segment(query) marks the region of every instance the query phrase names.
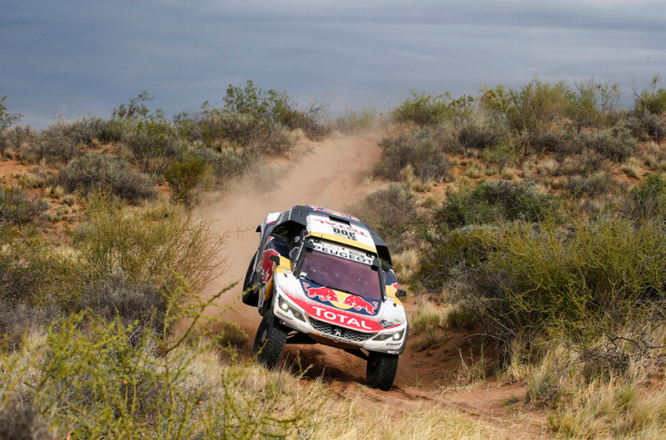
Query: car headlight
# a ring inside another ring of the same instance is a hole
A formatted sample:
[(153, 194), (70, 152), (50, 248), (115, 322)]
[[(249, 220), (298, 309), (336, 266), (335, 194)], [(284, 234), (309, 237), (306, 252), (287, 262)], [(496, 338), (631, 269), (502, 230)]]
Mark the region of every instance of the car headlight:
[(281, 295), (279, 295), (278, 298), (278, 305), (281, 310), (285, 312), (291, 311), (291, 312), (295, 318), (301, 320), (301, 321), (305, 321), (305, 320), (301, 312), (294, 307)]
[(390, 338), (396, 341), (401, 340), (403, 336), (405, 331), (403, 328), (403, 330), (393, 333), (388, 333), (380, 334), (374, 337), (373, 340), (379, 341), (383, 341), (388, 339)]

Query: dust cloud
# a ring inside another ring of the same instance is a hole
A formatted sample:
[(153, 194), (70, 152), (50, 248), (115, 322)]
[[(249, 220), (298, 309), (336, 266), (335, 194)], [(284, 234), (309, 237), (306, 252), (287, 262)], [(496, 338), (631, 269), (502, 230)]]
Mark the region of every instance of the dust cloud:
[[(278, 160), (259, 167), (260, 170), (249, 174), (230, 188), (216, 201), (199, 208), (195, 214), (205, 219), (212, 220), (217, 231), (223, 233), (241, 230), (246, 232), (229, 234), (225, 251), (227, 262), (224, 273), (206, 292), (209, 297), (234, 282), (239, 282), (231, 291), (225, 293), (221, 303), (233, 305), (233, 309), (223, 314), (223, 318), (236, 322), (253, 335), (261, 319), (255, 308), (244, 305), (240, 300), (241, 286), (250, 261), (257, 248), (259, 237), (255, 230), (269, 212), (283, 211), (294, 205), (312, 204), (342, 211), (370, 188), (362, 185), (368, 171), (380, 157), (379, 137), (374, 135), (336, 137), (321, 143), (309, 144), (309, 151), (299, 160), (287, 163)], [(218, 314), (223, 313), (223, 308), (213, 308), (207, 313)]]

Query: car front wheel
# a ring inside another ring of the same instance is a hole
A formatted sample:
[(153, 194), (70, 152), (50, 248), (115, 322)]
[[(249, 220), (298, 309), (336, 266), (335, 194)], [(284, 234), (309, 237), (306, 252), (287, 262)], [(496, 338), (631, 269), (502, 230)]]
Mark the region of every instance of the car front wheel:
[(271, 313), (267, 313), (263, 318), (260, 324), (255, 337), (253, 348), (253, 352), (259, 362), (269, 368), (272, 368), (276, 366), (280, 358), (287, 340), (287, 336), (289, 332), (288, 328), (280, 324), (276, 318)]
[(395, 355), (375, 352), (370, 352), (368, 360), (366, 372), (367, 384), (370, 388), (376, 388), (387, 392), (392, 387), (398, 366), (399, 356)]

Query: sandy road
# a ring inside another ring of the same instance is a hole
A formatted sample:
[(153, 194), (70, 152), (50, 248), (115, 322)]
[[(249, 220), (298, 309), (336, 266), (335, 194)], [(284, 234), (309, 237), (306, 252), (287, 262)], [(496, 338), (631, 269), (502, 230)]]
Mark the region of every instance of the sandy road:
[[(214, 221), (219, 233), (247, 229), (243, 234), (230, 234), (225, 249), (228, 259), (226, 273), (209, 288), (209, 295), (236, 281), (242, 282), (250, 260), (258, 245), (258, 235), (255, 230), (269, 212), (283, 211), (296, 204), (313, 204), (341, 211), (364, 191), (361, 185), (368, 171), (380, 156), (380, 149), (377, 144), (379, 137), (374, 135), (348, 137), (337, 137), (321, 143), (311, 144), (310, 151), (294, 163), (276, 162), (265, 165), (263, 175), (255, 172), (236, 183), (217, 201), (199, 209), (196, 214)], [(224, 317), (242, 325), (252, 336), (260, 320), (256, 310), (237, 302), (235, 308), (236, 313), (227, 313)], [(241, 289), (240, 284), (226, 295), (223, 301), (227, 303), (239, 297)]]
[[(231, 283), (238, 281), (238, 285), (224, 296), (221, 303), (233, 305), (233, 309), (223, 314), (224, 318), (237, 323), (245, 329), (252, 340), (260, 320), (256, 309), (240, 303), (241, 284), (251, 258), (259, 242), (255, 229), (269, 212), (283, 211), (296, 204), (313, 204), (341, 211), (377, 185), (363, 183), (370, 169), (380, 156), (379, 135), (334, 137), (322, 143), (312, 143), (310, 152), (296, 162), (276, 161), (263, 168), (263, 174), (252, 173), (236, 183), (217, 200), (198, 209), (195, 214), (214, 221), (217, 229), (220, 233), (245, 229), (243, 233), (229, 235), (225, 251), (228, 258), (226, 272), (209, 289), (207, 294), (212, 295)], [(486, 388), (451, 392), (444, 391), (459, 361), (455, 340), (451, 342), (452, 349), (442, 357), (426, 352), (414, 352), (409, 344), (401, 359), (394, 386), (390, 393), (364, 388), (366, 362), (336, 349), (320, 345), (287, 346), (287, 358), (298, 356), (303, 366), (311, 366), (305, 376), (315, 379), (319, 377), (330, 382), (338, 396), (345, 399), (357, 397), (367, 400), (369, 404), (407, 409), (423, 400), (444, 407), (453, 407), (468, 413), (498, 422), (496, 416), (503, 417), (507, 412), (502, 403), (507, 396), (524, 395), (524, 387), (512, 386), (491, 390)], [(223, 309), (213, 308), (208, 313), (222, 315)], [(506, 429), (506, 420), (499, 421), (502, 430)]]

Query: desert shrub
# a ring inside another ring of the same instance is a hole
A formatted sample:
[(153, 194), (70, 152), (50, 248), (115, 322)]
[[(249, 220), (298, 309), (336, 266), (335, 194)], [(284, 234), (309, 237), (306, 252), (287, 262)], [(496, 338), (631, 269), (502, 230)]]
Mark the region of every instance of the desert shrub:
[(626, 134), (622, 134), (615, 136), (609, 131), (603, 131), (601, 132), (585, 136), (580, 139), (584, 146), (596, 152), (602, 156), (614, 162), (624, 162), (634, 154), (636, 142), (634, 138)]
[(138, 285), (145, 283), (168, 284), (178, 273), (195, 291), (199, 291), (210, 281), (219, 275), (219, 252), (225, 238), (213, 232), (211, 223), (197, 220), (183, 213), (181, 209), (166, 202), (158, 202), (138, 210), (110, 201), (108, 196), (98, 195), (90, 198), (85, 202), (85, 214), (81, 225), (73, 233), (74, 244), (88, 272), (87, 280), (106, 280), (109, 274), (118, 274)]
[(19, 187), (8, 186), (0, 183), (0, 225), (7, 223), (21, 225), (39, 220), (43, 213), (49, 206), (48, 202), (34, 198), (30, 199), (26, 191)]
[(545, 130), (541, 131), (527, 133), (520, 138), (525, 148), (538, 153), (552, 152), (563, 155), (578, 154), (582, 152), (580, 144), (574, 141), (574, 135), (570, 132), (558, 130), (559, 131), (552, 131)]
[[(457, 152), (463, 149), (473, 149), (481, 151), (490, 148), (492, 148), (504, 143), (507, 139), (508, 135), (503, 125), (495, 118), (488, 118), (484, 119), (469, 116), (471, 117), (457, 118), (453, 120), (454, 133), (454, 141), (459, 148), (453, 148), (452, 152)], [(444, 147), (448, 152), (448, 147)]]
[(142, 172), (155, 175), (163, 173), (169, 165), (172, 159), (176, 157), (180, 149), (174, 128), (166, 121), (160, 118), (145, 120), (122, 122), (123, 130), (122, 142), (132, 160)]
[(8, 96), (2, 96), (0, 99), (0, 139), (5, 134), (3, 133), (13, 125), (20, 121), (22, 115), (17, 113), (10, 113), (5, 103)]
[(194, 194), (195, 189), (200, 186), (206, 175), (210, 173), (210, 165), (207, 165), (203, 159), (199, 157), (190, 155), (184, 155), (179, 159), (172, 162), (169, 168), (165, 172), (164, 176), (169, 185), (172, 192), (172, 197), (177, 201), (185, 203), (189, 205), (196, 201), (196, 194)]
[(142, 172), (149, 173), (155, 175), (163, 173), (171, 161), (179, 152), (178, 135), (177, 129), (165, 118), (163, 110), (158, 108), (152, 113), (146, 104), (154, 100), (145, 90), (135, 98), (131, 98), (127, 105), (123, 103), (113, 111), (113, 117), (110, 123), (115, 131), (119, 136), (129, 155)]
[(634, 99), (635, 97), (634, 108), (635, 112), (639, 114), (646, 112), (655, 115), (663, 115), (666, 110), (666, 89), (660, 86), (660, 79), (659, 75), (655, 75), (646, 88), (639, 92), (634, 89)]
[(374, 127), (377, 119), (377, 111), (376, 107), (367, 107), (358, 111), (351, 109), (347, 109), (344, 114), (336, 119), (335, 125), (338, 130), (344, 133), (356, 133), (368, 131)]
[(125, 326), (134, 328), (130, 342), (137, 343), (146, 328), (153, 334), (162, 334), (165, 330), (165, 317), (168, 304), (168, 290), (173, 288), (169, 286), (162, 286), (149, 283), (131, 281), (120, 274), (110, 274), (104, 279), (96, 280), (84, 287), (77, 305), (77, 310), (90, 310), (103, 319), (111, 321), (117, 317)]
[(482, 257), (467, 264), (474, 268), (474, 276), (468, 278), (469, 285), (462, 287), (466, 299), (476, 298), (476, 305), (481, 307), (485, 322), (495, 335), (506, 342), (522, 332), (540, 334), (547, 338), (557, 334), (565, 337), (581, 349), (636, 319), (648, 320), (650, 316), (650, 304), (654, 304), (653, 311), (657, 311), (665, 296), (666, 270), (660, 262), (666, 255), (664, 223), (649, 220), (639, 225), (618, 217), (604, 217), (593, 221), (578, 221), (570, 228), (564, 229), (552, 222), (543, 222), (537, 227), (522, 222), (503, 225), (492, 234), (477, 235), (476, 239), (483, 240)]
[(619, 183), (615, 181), (611, 175), (605, 172), (601, 172), (588, 176), (574, 176), (567, 181), (565, 187), (575, 198), (586, 197), (595, 198), (610, 193), (614, 192), (621, 187)]
[(421, 220), (416, 208), (417, 196), (406, 187), (396, 184), (391, 184), (386, 187), (377, 190), (365, 197), (359, 202), (351, 207), (350, 211), (359, 218), (376, 230), (380, 237), (385, 241), (392, 253), (399, 253), (413, 242), (415, 232)]
[(630, 212), (633, 217), (638, 219), (661, 218), (666, 219), (666, 182), (662, 175), (649, 175), (645, 180), (631, 190), (628, 197), (626, 210)]
[[(311, 417), (319, 409), (309, 401), (312, 397), (291, 383), (284, 383), (288, 378), (262, 374), (258, 367), (237, 363), (223, 367), (219, 365), (219, 343), (215, 337), (206, 337), (199, 330), (206, 321), (201, 314), (213, 301), (195, 301), (183, 304), (173, 298), (169, 302), (167, 321), (171, 323), (179, 319), (188, 322), (178, 335), (151, 335), (147, 332), (129, 344), (136, 332), (136, 326), (123, 324), (118, 318), (109, 322), (90, 312), (71, 315), (50, 328), (47, 337), (12, 355), (0, 352), (0, 361), (6, 382), (0, 389), (0, 414), (19, 403), (32, 408), (56, 437), (91, 438), (147, 437), (164, 438), (236, 438), (243, 439), (260, 437), (289, 438), (309, 427)], [(190, 292), (185, 285), (182, 293)]]
[(81, 191), (84, 195), (101, 191), (107, 191), (134, 204), (138, 204), (143, 200), (154, 198), (158, 195), (149, 178), (145, 175), (130, 169), (127, 163), (122, 158), (105, 154), (87, 153), (86, 155), (74, 160), (65, 168), (61, 170), (57, 180), (68, 192)]
[[(450, 230), (446, 227), (435, 228), (435, 231), (425, 231), (422, 235), (424, 246), (418, 266), (411, 279), (412, 283), (420, 286), (429, 291), (441, 292), (443, 288), (452, 282), (462, 290), (473, 284), (469, 277), (473, 278), (478, 267), (483, 262), (488, 251), (486, 235), (495, 233), (497, 226), (485, 225), (470, 225), (462, 228)], [(468, 299), (473, 297), (469, 295), (463, 295)]]
[(254, 150), (261, 154), (285, 156), (292, 151), (296, 143), (296, 137), (280, 124), (268, 119), (258, 119), (249, 114), (238, 113), (212, 108), (206, 108), (201, 112), (193, 115), (181, 116), (178, 122), (181, 126), (187, 124), (189, 128), (188, 139), (192, 141), (200, 141), (207, 147), (220, 151), (225, 149), (237, 147)]
[(508, 89), (501, 85), (485, 91), (481, 99), (481, 104), (484, 109), (503, 116), (511, 128), (517, 131), (538, 132), (546, 129), (565, 115), (568, 102), (568, 94), (570, 89), (563, 81), (553, 84), (541, 81), (535, 78), (528, 84), (520, 89)]
[(660, 143), (666, 140), (666, 116), (651, 113), (647, 111), (636, 112), (627, 119), (627, 126), (632, 135), (641, 140), (646, 141), (652, 140), (658, 143)]
[(412, 167), (415, 175), (423, 180), (443, 180), (447, 178), (450, 170), (450, 164), (445, 154), (436, 146), (433, 132), (428, 129), (422, 129), (414, 132), (393, 134), (386, 137), (379, 144), (382, 149), (382, 156), (374, 169), (374, 175), (392, 181), (398, 180), (400, 171), (408, 165)]
[(574, 89), (568, 93), (568, 103), (566, 112), (570, 119), (575, 130), (579, 131), (583, 128), (588, 127), (593, 127), (600, 128), (614, 125), (618, 118), (618, 107), (621, 96), (621, 92), (618, 84), (609, 82), (598, 82), (591, 78), (586, 81), (574, 82)]
[(206, 164), (212, 167), (215, 174), (218, 178), (218, 183), (223, 183), (229, 179), (238, 176), (242, 174), (260, 160), (260, 154), (255, 150), (238, 147), (228, 147), (218, 150), (214, 150), (210, 148), (200, 148), (191, 152), (191, 156), (199, 158)]
[(448, 118), (469, 114), (471, 113), (474, 105), (474, 101), (473, 97), (466, 95), (456, 99), (452, 98), (451, 94), (447, 92), (443, 95), (420, 93), (412, 90), (409, 97), (400, 105), (391, 111), (391, 118), (397, 122), (401, 122), (412, 123), (418, 126), (423, 127), (441, 122)]
[(447, 199), (435, 213), (435, 221), (440, 224), (444, 224), (451, 228), (461, 227), (466, 225), (491, 223), (503, 220), (524, 220), (530, 222), (537, 222), (553, 216), (557, 216), (558, 208), (558, 201), (552, 196), (542, 193), (534, 182), (525, 181), (518, 183), (502, 181), (485, 181), (474, 187), (463, 187), (447, 191)]
[(48, 425), (42, 417), (32, 408), (28, 406), (12, 406), (0, 411), (0, 438), (7, 440), (54, 440), (56, 437), (49, 429)]
[(285, 127), (291, 130), (302, 129), (309, 138), (315, 140), (321, 140), (328, 135), (329, 129), (323, 122), (328, 105), (324, 100), (317, 100), (312, 103), (307, 111), (300, 110), (296, 102), (284, 91), (277, 91), (273, 89), (266, 91), (254, 85), (252, 81), (248, 80), (245, 88), (237, 87), (230, 84), (224, 97), (225, 109), (232, 113), (247, 115), (261, 125), (270, 126), (277, 124)]

